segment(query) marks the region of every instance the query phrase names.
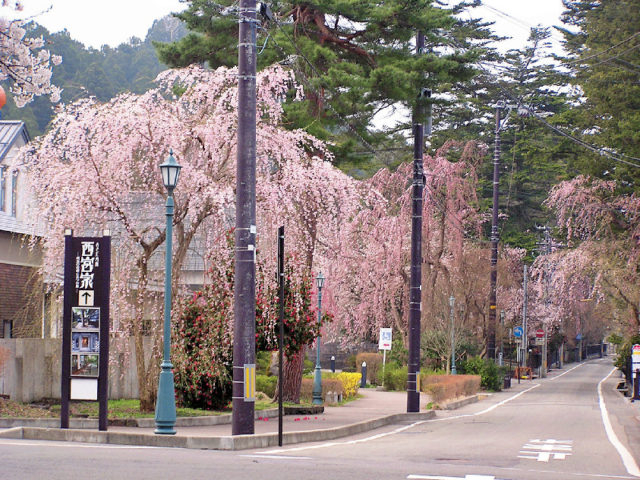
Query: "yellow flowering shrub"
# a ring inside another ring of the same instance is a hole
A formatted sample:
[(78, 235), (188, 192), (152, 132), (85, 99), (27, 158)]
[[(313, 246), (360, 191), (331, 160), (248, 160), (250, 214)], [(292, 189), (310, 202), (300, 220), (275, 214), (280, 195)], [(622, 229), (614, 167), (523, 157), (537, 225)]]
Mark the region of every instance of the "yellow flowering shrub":
[(337, 374), (336, 378), (341, 381), (344, 389), (344, 398), (353, 397), (358, 394), (358, 391), (361, 381), (361, 373), (354, 373), (342, 372)]

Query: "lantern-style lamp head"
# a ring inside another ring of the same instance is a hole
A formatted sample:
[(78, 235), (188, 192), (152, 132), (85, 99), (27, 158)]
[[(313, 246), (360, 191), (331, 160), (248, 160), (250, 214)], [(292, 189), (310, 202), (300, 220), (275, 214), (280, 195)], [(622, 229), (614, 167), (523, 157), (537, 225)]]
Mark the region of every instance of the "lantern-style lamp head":
[(176, 160), (171, 149), (169, 155), (163, 164), (160, 165), (160, 167), (162, 174), (163, 183), (171, 195), (178, 182), (180, 170), (182, 167)]
[(322, 273), (323, 272), (320, 272), (317, 277), (316, 280), (318, 289), (320, 290), (323, 288), (324, 284), (325, 278)]

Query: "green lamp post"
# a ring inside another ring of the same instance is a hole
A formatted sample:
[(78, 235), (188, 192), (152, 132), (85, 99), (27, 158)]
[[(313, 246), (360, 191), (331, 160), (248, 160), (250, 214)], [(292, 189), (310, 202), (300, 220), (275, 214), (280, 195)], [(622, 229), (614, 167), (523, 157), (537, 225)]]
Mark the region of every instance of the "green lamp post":
[(175, 159), (172, 150), (164, 163), (160, 165), (163, 183), (168, 192), (166, 203), (166, 243), (165, 266), (164, 311), (164, 324), (163, 339), (164, 343), (162, 369), (160, 374), (155, 414), (156, 434), (175, 435), (174, 427), (176, 420), (176, 414), (173, 366), (170, 361), (171, 312), (172, 244), (172, 229), (174, 209), (173, 191), (178, 182), (181, 167)]
[(321, 315), (322, 290), (325, 279), (320, 271), (316, 279), (318, 290), (318, 334), (316, 338), (316, 362), (314, 374), (314, 381), (312, 397), (312, 403), (316, 405), (323, 405), (322, 394), (321, 374), (320, 355), (320, 337)]

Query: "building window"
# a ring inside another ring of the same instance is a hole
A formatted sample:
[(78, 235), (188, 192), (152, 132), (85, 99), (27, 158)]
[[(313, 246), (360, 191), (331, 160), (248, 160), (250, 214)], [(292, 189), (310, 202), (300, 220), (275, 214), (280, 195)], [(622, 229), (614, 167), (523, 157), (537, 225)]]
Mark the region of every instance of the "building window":
[(3, 212), (5, 211), (5, 206), (6, 200), (5, 202), (6, 188), (6, 168), (7, 167), (4, 166), (0, 167), (0, 211)]
[(17, 200), (18, 194), (17, 190), (18, 176), (19, 171), (14, 169), (12, 177), (12, 200), (11, 215), (15, 217), (17, 216)]

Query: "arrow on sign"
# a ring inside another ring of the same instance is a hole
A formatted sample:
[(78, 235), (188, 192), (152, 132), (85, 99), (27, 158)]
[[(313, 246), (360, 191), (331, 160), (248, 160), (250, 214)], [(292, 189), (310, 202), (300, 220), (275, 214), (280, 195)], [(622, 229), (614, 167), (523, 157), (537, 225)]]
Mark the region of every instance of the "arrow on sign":
[(79, 296), (78, 305), (81, 306), (94, 306), (94, 291), (90, 290), (80, 290), (79, 292)]

